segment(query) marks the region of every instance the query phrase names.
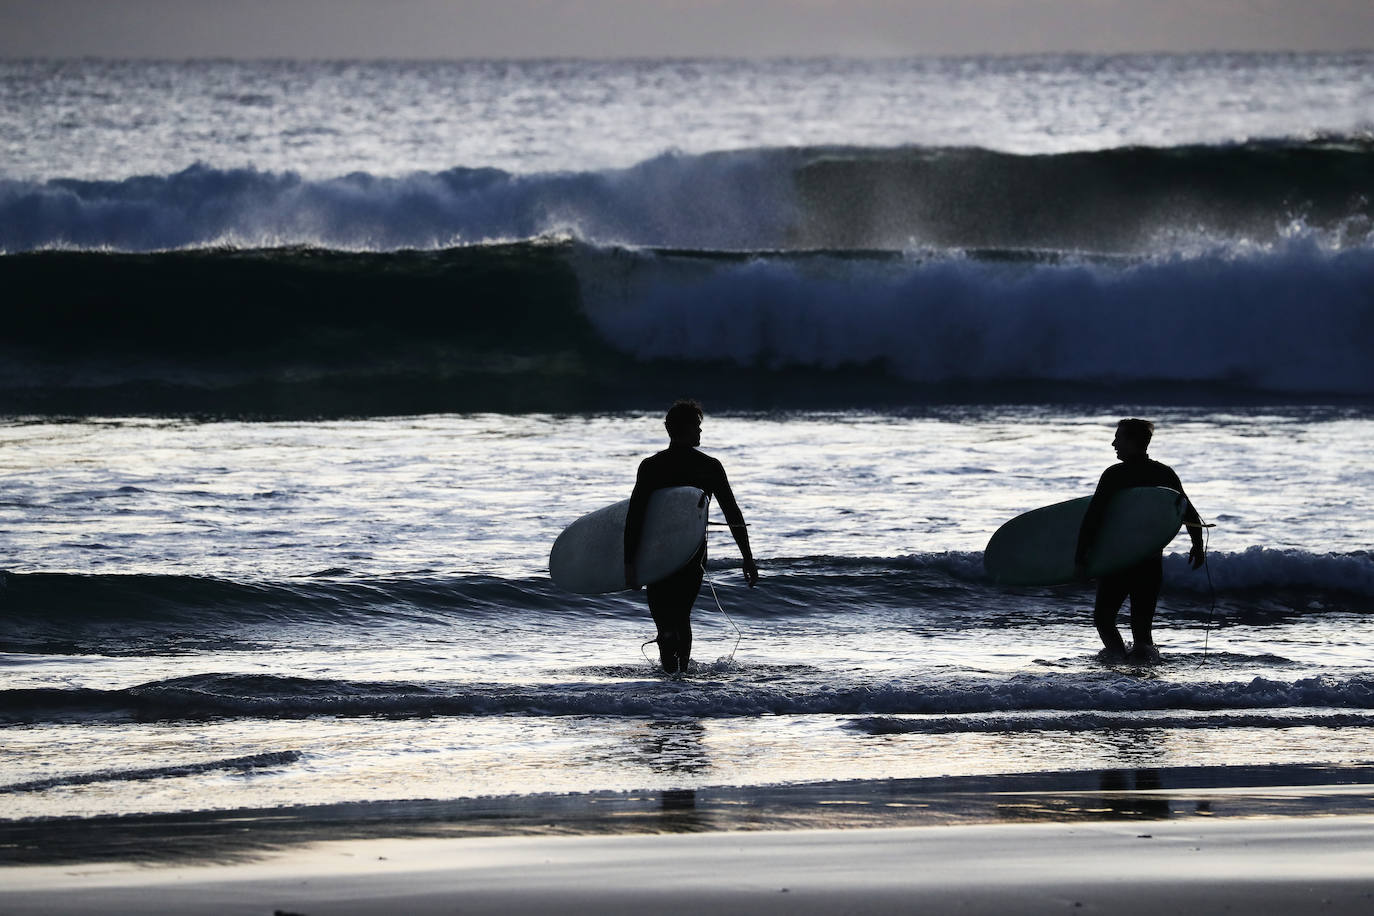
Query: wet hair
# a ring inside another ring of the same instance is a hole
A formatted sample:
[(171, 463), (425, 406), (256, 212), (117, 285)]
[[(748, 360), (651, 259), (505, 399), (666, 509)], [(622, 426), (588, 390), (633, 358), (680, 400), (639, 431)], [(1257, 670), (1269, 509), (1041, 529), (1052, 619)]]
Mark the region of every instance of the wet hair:
[(697, 424), (703, 419), (704, 413), (700, 403), (691, 399), (679, 399), (670, 408), (665, 417), (665, 425), (671, 437), (680, 432), (692, 432)]
[(1148, 447), (1151, 441), (1154, 430), (1154, 424), (1146, 420), (1135, 418), (1121, 419), (1117, 426), (1118, 432), (1125, 437), (1139, 444), (1143, 447)]

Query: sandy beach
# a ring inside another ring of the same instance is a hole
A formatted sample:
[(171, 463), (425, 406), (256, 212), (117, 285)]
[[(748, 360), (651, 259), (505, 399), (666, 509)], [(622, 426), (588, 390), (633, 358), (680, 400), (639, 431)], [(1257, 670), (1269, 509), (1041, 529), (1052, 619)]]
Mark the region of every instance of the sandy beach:
[(1165, 908), (1188, 913), (1368, 913), (1374, 904), (1374, 816), (1267, 818), (1219, 821), (1005, 824), (878, 829), (667, 835), (375, 840), (321, 843), (249, 864), (158, 867), (124, 865), (23, 867), (7, 871), (0, 906), (10, 914), (175, 912), (185, 914), (513, 913), (697, 912), (811, 913), (858, 912), (1067, 912), (1156, 913)]
[(1189, 913), (1368, 913), (1374, 904), (1374, 789), (1365, 768), (1167, 771), (1124, 782), (1117, 773), (723, 788), (688, 799), (679, 794), (629, 793), (492, 799), (478, 805), (325, 813), (310, 809), (270, 811), (163, 819), (35, 824), (32, 837), (12, 823), (1, 836), (0, 911), (7, 914), (172, 912), (188, 914), (508, 913), (699, 912), (1064, 912), (1156, 913), (1165, 907)]

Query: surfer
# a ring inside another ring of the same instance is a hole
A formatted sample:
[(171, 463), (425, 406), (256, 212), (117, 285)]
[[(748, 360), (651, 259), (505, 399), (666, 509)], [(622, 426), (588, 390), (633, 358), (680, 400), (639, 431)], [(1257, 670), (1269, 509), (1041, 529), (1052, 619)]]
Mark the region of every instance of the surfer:
[[(649, 495), (657, 489), (679, 486), (694, 487), (717, 499), (742, 556), (744, 577), (752, 588), (760, 577), (752, 555), (746, 526), (720, 461), (699, 451), (703, 410), (694, 400), (678, 400), (668, 411), (664, 422), (670, 441), (669, 447), (641, 461), (625, 523), (624, 549), (626, 582), (633, 588), (639, 587), (635, 560)], [(686, 672), (690, 658), (692, 635), (689, 617), (703, 580), (707, 549), (705, 539), (687, 565), (661, 581), (647, 585), (647, 601), (657, 629), (657, 641), (662, 667), (669, 673)]]
[[(1094, 622), (1104, 646), (1103, 657), (1110, 660), (1125, 660), (1136, 663), (1153, 663), (1160, 656), (1153, 642), (1152, 624), (1162, 580), (1162, 554), (1150, 557), (1128, 569), (1102, 577), (1098, 582), (1094, 610)], [(1177, 475), (1169, 466), (1149, 458), (1147, 452), (1154, 430), (1152, 422), (1131, 418), (1118, 422), (1113, 444), (1120, 462), (1104, 471), (1081, 524), (1075, 556), (1075, 565), (1081, 571), (1086, 568), (1089, 555), (1111, 495), (1126, 488), (1158, 486), (1185, 493)], [(1184, 517), (1193, 544), (1188, 557), (1192, 568), (1197, 570), (1205, 561), (1205, 548), (1200, 517), (1189, 500)], [(1127, 597), (1131, 600), (1130, 619), (1133, 644), (1128, 652), (1116, 625), (1117, 616)]]

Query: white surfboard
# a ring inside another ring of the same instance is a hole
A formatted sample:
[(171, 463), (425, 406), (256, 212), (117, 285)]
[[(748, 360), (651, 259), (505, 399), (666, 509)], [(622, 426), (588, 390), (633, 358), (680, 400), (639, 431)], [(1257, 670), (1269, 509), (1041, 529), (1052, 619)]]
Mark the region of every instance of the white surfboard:
[[(581, 594), (600, 594), (626, 589), (624, 565), (624, 529), (630, 501), (625, 500), (581, 517), (566, 528), (555, 541), (549, 557), (550, 577), (562, 589)], [(652, 584), (681, 569), (694, 555), (704, 539), (710, 500), (706, 493), (693, 487), (674, 487), (654, 491), (649, 498), (636, 559), (637, 573), (641, 584)]]
[[(1092, 497), (1084, 497), (1032, 510), (1006, 522), (993, 535), (984, 552), (984, 569), (996, 583), (1015, 586), (1064, 584), (1075, 580), (1074, 558), (1080, 526)], [(1091, 579), (1123, 570), (1162, 550), (1180, 531), (1188, 499), (1177, 491), (1161, 487), (1134, 487), (1117, 492), (1109, 502), (1085, 571)]]

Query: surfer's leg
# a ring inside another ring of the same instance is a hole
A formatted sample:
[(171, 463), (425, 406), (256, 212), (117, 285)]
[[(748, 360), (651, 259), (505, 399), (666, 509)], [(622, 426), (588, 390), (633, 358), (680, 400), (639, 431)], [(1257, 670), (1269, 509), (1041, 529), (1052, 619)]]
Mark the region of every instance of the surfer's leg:
[(1124, 642), (1116, 626), (1116, 618), (1130, 590), (1129, 580), (1123, 575), (1119, 573), (1102, 577), (1098, 582), (1094, 611), (1094, 622), (1100, 638), (1108, 654), (1124, 657), (1126, 651)]
[(677, 632), (678, 642), (678, 670), (683, 673), (687, 672), (690, 663), (693, 634), (691, 629), (690, 614), (691, 609), (689, 606), (679, 619)]
[(671, 586), (673, 576), (646, 587), (650, 612), (657, 629), (656, 639), (661, 663), (664, 669), (670, 673), (675, 673), (678, 669), (677, 657), (679, 653), (677, 601), (675, 591)]
[(680, 642), (680, 670), (686, 672), (690, 661), (693, 638), (691, 623), (691, 613), (703, 583), (707, 553), (707, 545), (704, 539), (701, 546), (684, 570), (683, 601), (679, 632)]
[(1140, 564), (1131, 571), (1130, 599), (1131, 603), (1130, 624), (1133, 637), (1132, 653), (1143, 655), (1155, 652), (1152, 634), (1152, 626), (1162, 582), (1162, 557), (1155, 557)]
[(692, 636), (690, 621), (691, 610), (700, 589), (704, 573), (705, 544), (687, 565), (667, 578), (646, 588), (651, 613), (658, 631), (657, 637), (661, 663), (668, 673), (686, 672), (690, 659)]
[(657, 641), (662, 667), (669, 673), (685, 672), (689, 664), (692, 638), (690, 623), (690, 606), (684, 610), (679, 596), (674, 596), (678, 599), (661, 605), (652, 613), (657, 629)]
[(662, 613), (654, 615), (657, 632), (656, 639), (659, 651), (660, 662), (664, 670), (669, 673), (677, 673), (680, 669), (680, 660), (682, 653), (680, 635), (681, 630), (675, 619)]

